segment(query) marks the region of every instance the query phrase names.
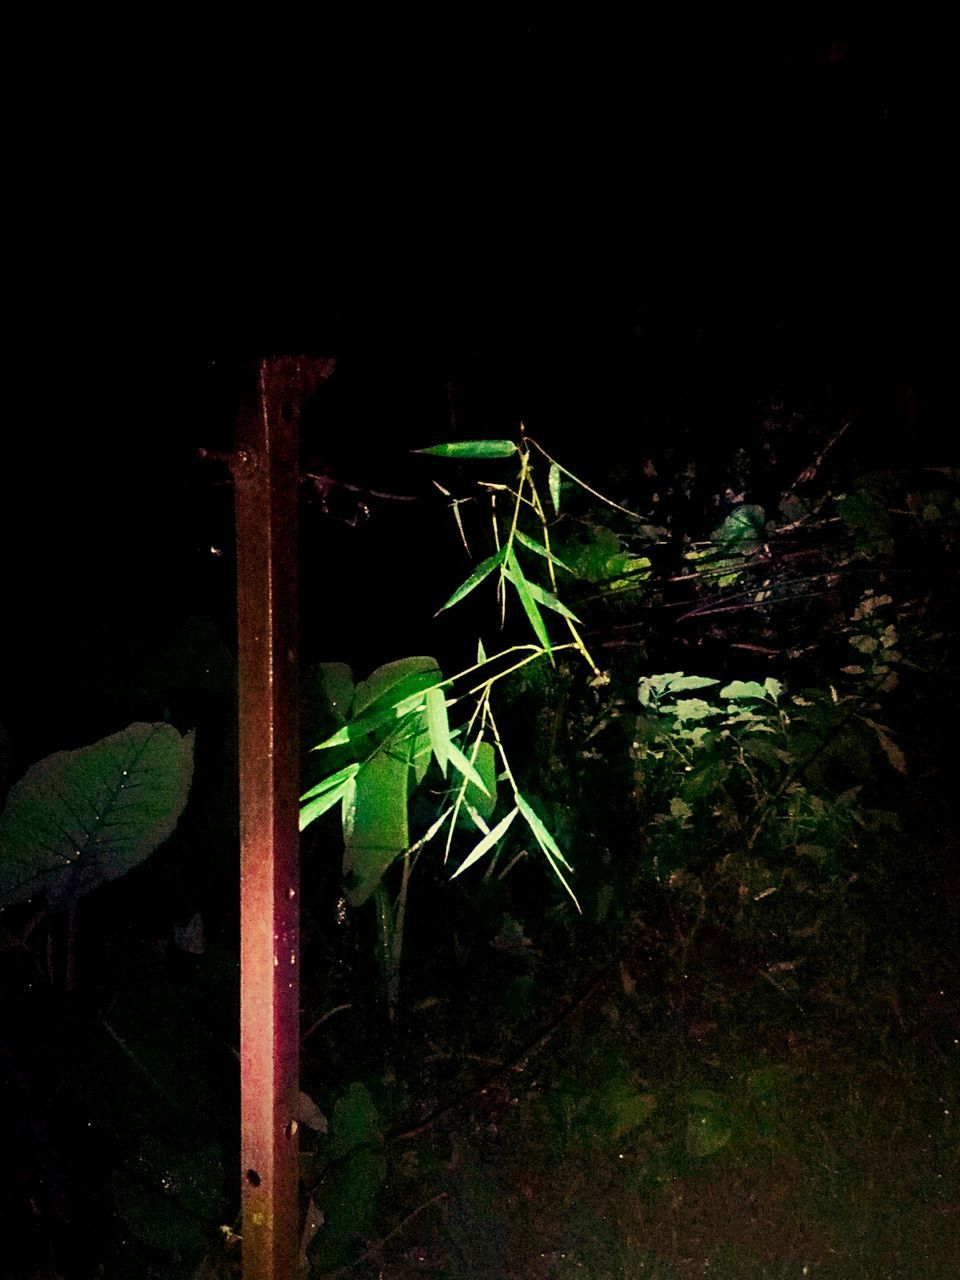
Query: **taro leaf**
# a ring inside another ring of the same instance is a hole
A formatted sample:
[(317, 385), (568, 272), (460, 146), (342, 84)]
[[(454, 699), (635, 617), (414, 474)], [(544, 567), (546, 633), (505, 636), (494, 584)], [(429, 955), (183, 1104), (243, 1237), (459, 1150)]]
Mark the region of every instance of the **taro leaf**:
[(433, 456), (458, 459), (490, 459), (511, 457), (518, 452), (517, 446), (513, 441), (502, 439), (490, 439), (446, 443), (422, 449), (414, 450), (412, 452)]
[[(414, 656), (387, 663), (376, 669), (368, 678), (356, 686), (351, 714), (355, 717), (368, 708), (372, 709), (382, 703), (384, 707), (394, 705), (399, 699), (393, 695), (409, 687), (409, 692), (413, 692), (416, 681), (410, 682), (408, 678), (423, 674), (429, 674), (441, 680), (440, 670), (436, 659), (426, 656)], [(427, 687), (425, 683), (421, 688)]]
[(11, 789), (0, 822), (0, 906), (27, 900), (44, 889), (50, 906), (57, 910), (107, 881), (118, 878), (146, 859), (173, 831), (186, 803), (193, 771), (194, 731), (182, 735), (169, 724), (134, 723), (117, 733), (78, 750), (57, 752), (34, 764)]
[(348, 785), (352, 790), (344, 795), (343, 828), (344, 843), (343, 874), (350, 878), (346, 896), (352, 906), (362, 905), (373, 893), (387, 869), (408, 847), (408, 780), (409, 766), (407, 758), (382, 749), (364, 765)]
[(723, 1148), (731, 1139), (733, 1128), (729, 1106), (721, 1096), (710, 1090), (695, 1090), (689, 1097), (686, 1138), (686, 1149), (689, 1155), (699, 1158), (708, 1157)]
[(378, 669), (357, 687), (354, 694), (351, 718), (332, 735), (312, 748), (314, 752), (354, 742), (375, 730), (391, 725), (424, 705), (426, 690), (442, 683), (442, 675), (435, 659), (428, 657), (411, 657), (386, 664)]
[(318, 735), (320, 723), (329, 726), (330, 721), (343, 725), (349, 713), (354, 689), (352, 670), (347, 664), (338, 662), (317, 663), (304, 672), (301, 681), (301, 715), (303, 736), (308, 743)]

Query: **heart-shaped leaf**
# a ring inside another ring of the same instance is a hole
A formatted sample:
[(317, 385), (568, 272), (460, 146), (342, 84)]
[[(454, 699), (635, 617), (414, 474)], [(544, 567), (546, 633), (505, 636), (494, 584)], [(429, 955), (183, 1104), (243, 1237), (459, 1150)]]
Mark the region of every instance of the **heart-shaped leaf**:
[(117, 733), (77, 750), (57, 752), (34, 764), (11, 789), (0, 822), (0, 905), (25, 901), (45, 890), (50, 907), (59, 909), (107, 881), (118, 878), (146, 859), (173, 831), (184, 808), (192, 779), (194, 731), (182, 735), (170, 724), (135, 723)]

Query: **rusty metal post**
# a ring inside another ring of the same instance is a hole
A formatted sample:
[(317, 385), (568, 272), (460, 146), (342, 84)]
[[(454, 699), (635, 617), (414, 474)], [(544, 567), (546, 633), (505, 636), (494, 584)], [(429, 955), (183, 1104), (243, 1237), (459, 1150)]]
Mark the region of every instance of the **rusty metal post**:
[(242, 411), (232, 463), (236, 497), (238, 628), (241, 927), (241, 1122), (243, 1275), (246, 1280), (293, 1280), (299, 1243), (297, 1107), (299, 1084), (299, 760), (297, 710), (297, 523), (300, 408), (311, 391), (332, 372), (333, 361), (278, 356), (259, 362), (256, 387)]

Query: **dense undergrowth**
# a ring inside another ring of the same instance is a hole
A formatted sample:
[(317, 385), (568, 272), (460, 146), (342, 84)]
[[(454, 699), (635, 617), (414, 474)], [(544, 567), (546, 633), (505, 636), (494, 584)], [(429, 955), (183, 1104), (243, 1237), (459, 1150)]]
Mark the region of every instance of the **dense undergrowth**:
[[(957, 717), (956, 553), (960, 524), (960, 475), (952, 471), (868, 470), (854, 451), (823, 462), (822, 440), (816, 462), (790, 476), (762, 450), (737, 457), (705, 506), (691, 465), (660, 457), (622, 478), (614, 510), (551, 470), (529, 540), (543, 523), (558, 580), (518, 569), (506, 581), (524, 607), (506, 618), (510, 643), (534, 620), (518, 581), (569, 608), (581, 640), (501, 682), (494, 735), (505, 744), (488, 810), (466, 771), (403, 762), (403, 829), (413, 844), (458, 791), (477, 817), (449, 828), (452, 864), (428, 844), (411, 867), (391, 855), (368, 867), (363, 887), (343, 874), (341, 831), (323, 812), (304, 834), (302, 1153), (305, 1275), (395, 1279), (510, 1280), (948, 1278), (960, 1253), (958, 920), (960, 896), (948, 747)], [(198, 724), (195, 790), (175, 836), (143, 867), (86, 897), (78, 917), (79, 984), (63, 990), (61, 923), (12, 906), (0, 972), (5, 1077), (16, 1107), (3, 1152), (17, 1179), (7, 1228), (13, 1275), (103, 1276), (210, 1277), (236, 1269), (236, 921), (229, 906), (234, 834), (230, 656), (204, 621), (191, 623), (112, 705), (130, 719), (159, 708), (182, 730)], [(490, 526), (480, 502), (511, 488), (503, 469), (478, 492), (465, 472), (456, 513), (474, 544)], [(307, 747), (340, 730), (320, 668), (305, 679)], [(579, 912), (541, 855), (556, 848), (569, 858)], [(481, 849), (520, 794), (532, 812)], [(395, 930), (387, 938), (367, 901), (381, 885)], [(434, 724), (421, 732), (428, 762), (438, 742), (469, 742)], [(340, 768), (363, 768), (347, 733)], [(305, 785), (317, 787), (316, 757), (305, 761)], [(473, 652), (455, 637), (451, 663)], [(453, 886), (449, 874), (481, 848)]]

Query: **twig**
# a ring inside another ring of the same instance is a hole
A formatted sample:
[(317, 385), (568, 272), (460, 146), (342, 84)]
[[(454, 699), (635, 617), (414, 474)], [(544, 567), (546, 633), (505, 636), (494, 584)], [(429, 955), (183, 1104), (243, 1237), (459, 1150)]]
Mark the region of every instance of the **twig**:
[(369, 1246), (365, 1251), (349, 1263), (320, 1274), (315, 1280), (342, 1280), (350, 1275), (355, 1268), (363, 1262), (377, 1255), (389, 1241), (401, 1233), (417, 1217), (427, 1209), (448, 1197), (448, 1191), (443, 1191), (436, 1194), (409, 1213), (402, 1221), (383, 1237)]
[(320, 1016), (307, 1030), (301, 1037), (301, 1044), (319, 1028), (325, 1021), (339, 1012), (347, 1010), (353, 1006), (349, 1003), (345, 1003), (332, 1008)]

